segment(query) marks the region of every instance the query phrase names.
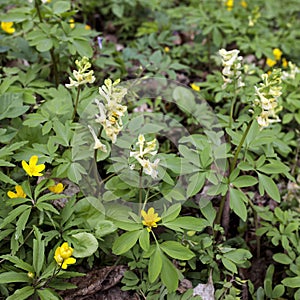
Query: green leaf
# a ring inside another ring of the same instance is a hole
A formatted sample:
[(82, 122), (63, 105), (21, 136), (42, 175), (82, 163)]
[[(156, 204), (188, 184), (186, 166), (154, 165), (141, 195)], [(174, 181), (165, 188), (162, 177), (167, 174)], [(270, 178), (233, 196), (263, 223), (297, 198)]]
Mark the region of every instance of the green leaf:
[(78, 184), (82, 177), (82, 174), (87, 174), (86, 170), (78, 163), (74, 162), (76, 163), (71, 163), (68, 169), (67, 174), (70, 180), (77, 184)]
[(141, 232), (141, 233), (139, 237), (139, 243), (141, 247), (144, 251), (148, 251), (150, 246), (150, 236), (148, 231), (145, 227)]
[(190, 89), (184, 87), (178, 86), (173, 90), (173, 98), (180, 109), (185, 112), (190, 114), (194, 114), (195, 112), (195, 105), (196, 107), (195, 97), (193, 93)]
[(40, 299), (41, 300), (57, 300), (61, 299), (54, 291), (48, 288), (44, 289), (41, 289), (37, 290), (37, 294), (39, 295)]
[(12, 271), (8, 271), (10, 272), (6, 272), (0, 273), (0, 284), (10, 283), (23, 282), (30, 282), (31, 280), (27, 275), (27, 273), (20, 273)]
[(29, 106), (23, 106), (23, 97), (21, 93), (6, 93), (0, 96), (0, 104), (1, 102), (0, 109), (0, 120), (2, 120), (8, 118), (15, 118), (19, 116), (24, 114), (29, 108)]
[(288, 287), (295, 288), (300, 288), (300, 276), (296, 276), (298, 277), (290, 277), (286, 278), (281, 281), (282, 283), (283, 284)]
[(172, 227), (178, 227), (187, 230), (202, 231), (205, 227), (209, 226), (208, 221), (202, 218), (198, 218), (187, 216), (185, 217), (180, 217), (170, 222), (163, 223), (163, 225), (172, 229)]
[(288, 167), (281, 162), (276, 160), (270, 160), (270, 163), (262, 166), (263, 167), (258, 168), (258, 171), (268, 174), (277, 174), (284, 173), (282, 174), (289, 172), (289, 167)]
[[(271, 298), (274, 299), (278, 299), (283, 295), (285, 291), (285, 287), (281, 284), (277, 285), (276, 285), (272, 292)], [(297, 299), (296, 297), (295, 299)]]
[(19, 206), (10, 212), (8, 216), (4, 219), (0, 225), (0, 229), (3, 228), (12, 221), (14, 220), (21, 214), (26, 210), (31, 207), (30, 205), (26, 205), (24, 204)]
[(178, 242), (174, 241), (167, 241), (160, 244), (160, 245), (161, 250), (163, 251), (171, 257), (176, 259), (183, 260), (189, 260), (195, 256), (195, 255), (191, 250), (186, 247), (182, 245)]
[(161, 271), (162, 267), (163, 254), (162, 253), (158, 245), (157, 245), (155, 250), (153, 254), (151, 256), (149, 261), (148, 270), (148, 274), (150, 283), (153, 283), (158, 277)]
[(15, 238), (18, 239), (22, 235), (22, 231), (24, 230), (28, 220), (31, 212), (31, 208), (28, 208), (20, 215), (17, 222), (16, 223), (16, 227)]
[(166, 286), (169, 293), (174, 292), (175, 292), (178, 287), (178, 275), (177, 270), (170, 260), (163, 256), (163, 265), (161, 271), (161, 279), (164, 285)]
[(79, 232), (81, 233), (74, 234), (71, 236), (73, 239), (74, 249), (73, 256), (79, 258), (88, 257), (95, 253), (97, 251), (98, 247), (98, 242), (96, 238), (95, 238), (93, 234), (85, 232)]
[(208, 202), (205, 204), (201, 204), (204, 202), (201, 198), (199, 204), (201, 212), (205, 218), (206, 218), (209, 223), (210, 226), (212, 227), (216, 217), (216, 211), (213, 206), (211, 201), (209, 199)]
[(58, 1), (54, 3), (53, 8), (53, 13), (56, 14), (61, 14), (68, 11), (71, 7), (70, 6), (70, 2), (66, 1)]
[(39, 276), (41, 271), (43, 267), (45, 256), (45, 245), (43, 240), (42, 242), (42, 236), (37, 227), (34, 227), (34, 228), (36, 239), (33, 240), (33, 265), (36, 275)]
[(14, 185), (18, 185), (19, 184), (12, 179), (6, 175), (1, 171), (0, 172), (0, 180), (1, 182), (10, 184), (16, 186)]
[(197, 194), (202, 188), (205, 182), (206, 178), (206, 174), (203, 172), (199, 172), (197, 173), (192, 175), (189, 179), (189, 183), (187, 189), (187, 196), (188, 198), (193, 196)]
[(40, 40), (40, 43), (36, 45), (36, 49), (40, 52), (45, 52), (50, 50), (53, 46), (53, 41), (50, 39), (42, 39), (44, 40)]
[(95, 235), (98, 239), (104, 236), (116, 231), (117, 229), (117, 228), (113, 222), (107, 220), (103, 220), (98, 223), (97, 222), (97, 227), (95, 229)]
[(287, 265), (292, 263), (292, 260), (287, 254), (283, 253), (277, 253), (273, 255), (273, 259), (277, 262), (283, 264), (287, 264)]
[(256, 184), (257, 184), (258, 180), (254, 177), (249, 175), (242, 175), (244, 176), (240, 176), (233, 181), (232, 183), (234, 186), (239, 188), (253, 186)]
[(221, 260), (226, 269), (233, 273), (237, 273), (237, 268), (235, 264), (230, 260), (224, 257), (222, 257)]
[(15, 267), (25, 270), (25, 271), (34, 273), (34, 270), (33, 266), (25, 262), (21, 259), (16, 256), (6, 255), (2, 255), (0, 258), (3, 259), (7, 260), (14, 264)]
[(178, 216), (181, 210), (181, 205), (182, 204), (178, 203), (171, 206), (165, 211), (161, 214), (161, 219), (162, 217), (163, 222), (167, 222), (172, 221)]
[(260, 173), (258, 173), (259, 183), (271, 198), (277, 202), (280, 202), (280, 194), (278, 188), (272, 178), (270, 178), (270, 177)]
[(22, 288), (15, 291), (15, 293), (7, 298), (6, 300), (24, 300), (29, 298), (35, 291), (33, 287), (31, 286), (26, 286)]
[(244, 201), (246, 196), (241, 191), (231, 188), (230, 189), (230, 207), (235, 213), (237, 215), (244, 221), (246, 221), (247, 217), (247, 209)]
[(89, 42), (85, 40), (74, 39), (73, 38), (72, 43), (75, 47), (79, 55), (83, 57), (84, 56), (89, 57), (87, 58), (92, 57), (93, 51), (91, 47)]
[(130, 249), (136, 244), (139, 237), (142, 232), (142, 230), (137, 230), (135, 231), (127, 232), (118, 237), (115, 241), (112, 248), (112, 252), (117, 255), (120, 255), (125, 253)]

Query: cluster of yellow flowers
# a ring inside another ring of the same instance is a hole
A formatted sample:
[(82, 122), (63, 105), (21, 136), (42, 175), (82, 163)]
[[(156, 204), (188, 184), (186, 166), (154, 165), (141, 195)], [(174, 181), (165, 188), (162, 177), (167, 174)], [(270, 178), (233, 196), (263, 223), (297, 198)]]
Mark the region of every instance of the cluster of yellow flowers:
[(274, 48), (276, 49), (273, 49), (273, 53), (275, 60), (271, 59), (272, 58), (267, 58), (266, 63), (269, 67), (273, 67), (278, 61), (280, 61), (282, 55), (282, 51), (278, 48)]
[[(227, 8), (228, 11), (231, 11), (233, 9), (234, 5), (234, 0), (227, 0), (225, 4)], [(245, 0), (241, 0), (243, 1), (240, 1), (240, 5), (244, 8), (247, 8), (248, 5), (246, 1)]]
[(237, 88), (241, 87), (245, 85), (242, 81), (241, 74), (242, 74), (240, 70), (241, 68), (241, 62), (243, 58), (242, 56), (238, 56), (238, 55), (240, 51), (236, 49), (229, 51), (224, 50), (226, 49), (220, 49), (219, 52), (220, 57), (221, 55), (222, 63), (223, 67), (224, 67), (222, 71), (224, 83), (222, 87), (224, 89), (227, 85), (233, 81), (237, 81)]
[(71, 257), (73, 253), (73, 249), (70, 247), (69, 246), (67, 242), (64, 242), (61, 246), (56, 249), (55, 253), (54, 258), (59, 266), (61, 266), (62, 269), (67, 269), (68, 265), (74, 264), (76, 263), (76, 259), (72, 257)]
[(275, 69), (270, 75), (264, 74), (261, 76), (264, 83), (260, 83), (260, 87), (255, 86), (255, 93), (257, 98), (253, 101), (255, 105), (260, 106), (261, 110), (261, 114), (257, 117), (257, 121), (261, 129), (269, 126), (272, 123), (277, 122), (281, 122), (277, 114), (282, 108), (278, 105), (278, 98), (282, 95), (281, 91), (282, 87), (280, 86), (281, 82), (281, 69)]
[[(157, 170), (158, 164), (160, 160), (156, 159), (154, 162), (150, 162), (150, 160), (145, 156), (150, 156), (152, 157), (157, 154), (157, 150), (156, 149), (158, 145), (157, 144), (157, 140), (155, 139), (151, 140), (153, 141), (146, 142), (145, 138), (143, 134), (140, 134), (138, 138), (138, 142), (135, 144), (139, 147), (137, 151), (131, 151), (130, 153), (130, 157), (134, 157), (139, 163), (142, 167), (144, 169), (142, 169), (145, 174), (149, 175), (154, 179), (156, 179), (158, 174)], [(132, 165), (131, 167), (132, 169), (136, 166)]]
[(142, 209), (141, 214), (144, 219), (142, 222), (144, 226), (147, 226), (148, 233), (149, 232), (152, 230), (153, 226), (154, 228), (158, 226), (157, 224), (161, 219), (162, 218), (158, 217), (158, 213), (155, 213), (154, 208), (152, 207), (148, 209), (148, 212), (147, 212), (143, 210)]
[(88, 57), (83, 57), (80, 61), (76, 59), (75, 63), (78, 69), (73, 71), (73, 77), (74, 75), (75, 79), (74, 81), (71, 77), (69, 77), (70, 83), (65, 85), (68, 88), (77, 87), (84, 84), (88, 83), (92, 83), (95, 81), (95, 77), (93, 76), (94, 72), (93, 70), (88, 71), (88, 70), (91, 66), (91, 62), (90, 64)]
[[(116, 87), (120, 81), (119, 79), (112, 83), (111, 79), (106, 79), (103, 86), (99, 88), (99, 93), (103, 99), (103, 103), (96, 99), (95, 98), (95, 102), (99, 110), (99, 114), (96, 114), (96, 122), (102, 125), (106, 133), (107, 137), (111, 139), (112, 143), (116, 143), (117, 136), (123, 127), (122, 118), (127, 110), (127, 107), (120, 104), (127, 93), (127, 89), (122, 87)], [(98, 144), (99, 148), (103, 148), (103, 144)], [(93, 133), (95, 141), (95, 148), (97, 141)], [(90, 127), (91, 133), (92, 131)]]
[[(23, 160), (22, 163), (22, 167), (27, 174), (31, 177), (34, 176), (39, 177), (44, 175), (41, 172), (45, 169), (45, 165), (43, 164), (37, 164), (38, 160), (38, 156), (34, 155), (29, 159), (29, 163)], [(8, 197), (12, 199), (13, 198), (26, 198), (27, 195), (25, 193), (21, 185), (17, 185), (16, 184), (15, 189), (16, 192), (10, 191), (7, 192)], [(58, 183), (58, 184), (48, 187), (49, 190), (54, 193), (59, 194), (64, 190), (64, 187), (62, 183)]]

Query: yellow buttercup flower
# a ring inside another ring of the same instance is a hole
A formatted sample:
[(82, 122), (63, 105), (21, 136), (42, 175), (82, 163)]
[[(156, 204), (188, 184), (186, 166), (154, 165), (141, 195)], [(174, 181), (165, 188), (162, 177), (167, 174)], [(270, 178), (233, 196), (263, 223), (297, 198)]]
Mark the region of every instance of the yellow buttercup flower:
[(273, 54), (275, 58), (276, 61), (279, 61), (280, 60), (282, 55), (282, 51), (278, 48), (274, 48), (276, 49), (273, 49)]
[(233, 9), (234, 5), (234, 0), (227, 0), (226, 5), (228, 11), (231, 11)]
[(165, 48), (164, 46), (164, 50), (166, 53), (170, 52), (170, 48), (166, 46)]
[(285, 57), (284, 59), (283, 57), (282, 62), (282, 66), (283, 68), (287, 68), (288, 66), (288, 62)]
[(85, 30), (91, 30), (91, 26), (87, 24), (85, 26)]
[(158, 217), (158, 213), (155, 213), (154, 208), (152, 207), (150, 208), (149, 208), (147, 213), (143, 210), (142, 209), (141, 214), (144, 219), (142, 222), (144, 226), (147, 226), (148, 233), (149, 232), (152, 230), (152, 227), (157, 227), (157, 221), (158, 223), (161, 219), (162, 218)]
[(62, 193), (65, 187), (64, 187), (62, 183), (59, 183), (53, 186), (48, 187), (48, 189), (52, 192), (56, 194), (58, 194)]
[(243, 8), (247, 8), (248, 5), (246, 1), (244, 0), (240, 2), (240, 4)]
[(267, 58), (266, 63), (269, 67), (273, 67), (276, 63), (276, 61), (270, 58)]
[(198, 86), (194, 83), (190, 84), (191, 88), (196, 91), (200, 91), (200, 87)]
[(70, 27), (72, 30), (75, 26), (75, 21), (72, 17), (69, 21)]
[(68, 265), (77, 263), (76, 262), (76, 259), (72, 257), (71, 257), (73, 253), (73, 249), (70, 247), (69, 246), (67, 242), (64, 242), (61, 247), (58, 247), (55, 252), (54, 258), (56, 261), (58, 265), (62, 267), (62, 269), (67, 269)]
[(1, 26), (2, 30), (9, 34), (13, 34), (15, 32), (15, 28), (13, 28), (13, 22), (1, 22)]
[(11, 191), (8, 191), (7, 194), (9, 198), (26, 198), (26, 195), (23, 190), (22, 186), (18, 185), (16, 186), (15, 187), (16, 193)]
[(29, 161), (29, 164), (23, 160), (22, 162), (22, 166), (25, 171), (30, 177), (35, 176), (43, 176), (43, 174), (41, 173), (39, 173), (45, 169), (45, 165), (43, 164), (37, 165), (38, 160), (38, 156), (34, 155), (33, 157), (32, 155)]

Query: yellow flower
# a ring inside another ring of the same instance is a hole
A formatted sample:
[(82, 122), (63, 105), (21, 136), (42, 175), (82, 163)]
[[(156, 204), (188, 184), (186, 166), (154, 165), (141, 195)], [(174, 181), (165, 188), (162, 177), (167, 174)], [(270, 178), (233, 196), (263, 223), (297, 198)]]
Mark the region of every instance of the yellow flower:
[(91, 26), (87, 24), (85, 26), (85, 30), (91, 30)]
[(287, 68), (288, 64), (288, 62), (285, 57), (284, 59), (283, 57), (282, 62), (282, 66), (283, 68)]
[(25, 171), (30, 177), (35, 176), (43, 176), (43, 174), (41, 173), (39, 173), (45, 169), (45, 165), (43, 164), (37, 165), (38, 160), (38, 156), (34, 155), (33, 157), (32, 155), (29, 161), (29, 164), (23, 160), (22, 162), (22, 166)]
[(228, 11), (231, 11), (234, 5), (234, 0), (227, 0), (226, 5)]
[(248, 5), (246, 1), (244, 0), (242, 0), (240, 3), (240, 4), (243, 8), (247, 8)]
[(62, 183), (59, 183), (53, 186), (48, 187), (48, 189), (52, 192), (56, 194), (58, 194), (62, 193), (65, 187), (64, 187)]
[(166, 53), (170, 52), (170, 48), (166, 46), (165, 48), (164, 46), (164, 50)]
[(8, 191), (7, 194), (9, 198), (26, 198), (26, 194), (24, 193), (23, 189), (20, 185), (16, 185), (18, 186), (15, 186), (16, 193), (12, 192), (13, 191)]
[(200, 91), (200, 87), (198, 86), (194, 83), (190, 84), (191, 88), (196, 91)]
[(267, 58), (266, 63), (269, 67), (273, 67), (276, 63), (276, 61), (270, 58)]
[(56, 261), (58, 265), (62, 267), (62, 269), (67, 269), (68, 265), (77, 263), (76, 262), (76, 259), (72, 257), (71, 257), (73, 253), (73, 249), (70, 247), (69, 246), (67, 242), (64, 242), (61, 247), (58, 247), (55, 252), (54, 258)]
[(70, 27), (72, 30), (75, 26), (75, 21), (72, 17), (69, 21)]
[(13, 34), (15, 32), (15, 28), (13, 28), (13, 22), (1, 22), (1, 26), (2, 30), (9, 34)]
[(147, 213), (143, 210), (142, 209), (141, 214), (144, 219), (142, 222), (144, 226), (147, 226), (148, 233), (149, 232), (152, 230), (152, 227), (157, 227), (157, 224), (155, 224), (161, 220), (160, 216), (159, 218), (158, 215), (158, 214), (154, 212), (154, 208), (152, 207), (150, 208), (149, 208)]
[(276, 49), (273, 49), (273, 54), (275, 58), (276, 61), (279, 61), (282, 55), (282, 51), (278, 48), (274, 48)]

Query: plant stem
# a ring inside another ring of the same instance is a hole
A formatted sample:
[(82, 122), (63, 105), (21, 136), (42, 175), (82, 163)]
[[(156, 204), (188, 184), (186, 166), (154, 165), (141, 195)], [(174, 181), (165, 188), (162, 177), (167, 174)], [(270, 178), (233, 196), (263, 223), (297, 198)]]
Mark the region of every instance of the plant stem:
[(142, 176), (143, 168), (141, 168), (139, 172), (139, 214), (141, 214), (142, 206), (142, 191), (143, 193), (142, 186)]
[(246, 129), (244, 133), (236, 150), (232, 163), (230, 167), (230, 171), (229, 176), (230, 176), (232, 172), (236, 166), (236, 165), (240, 151), (241, 151), (242, 147), (247, 136), (251, 126), (253, 122), (253, 120), (249, 122)]
[(57, 64), (54, 51), (54, 48), (52, 48), (51, 47), (50, 52), (53, 68), (53, 72), (55, 80), (55, 85), (57, 88), (59, 84), (59, 80), (58, 73)]
[(76, 115), (79, 101), (80, 91), (80, 86), (78, 86), (76, 98), (75, 102), (74, 107), (72, 118), (73, 122), (75, 119)]
[[(228, 175), (228, 179), (236, 166), (239, 154), (241, 150), (248, 133), (253, 122), (254, 121), (250, 121), (248, 124), (246, 129), (235, 152), (235, 154), (232, 162), (230, 166), (230, 170)], [(218, 224), (220, 224), (225, 203), (228, 192), (227, 190), (227, 193), (223, 196), (221, 200), (219, 209), (217, 215), (215, 223)], [(227, 183), (230, 184), (230, 182)]]

